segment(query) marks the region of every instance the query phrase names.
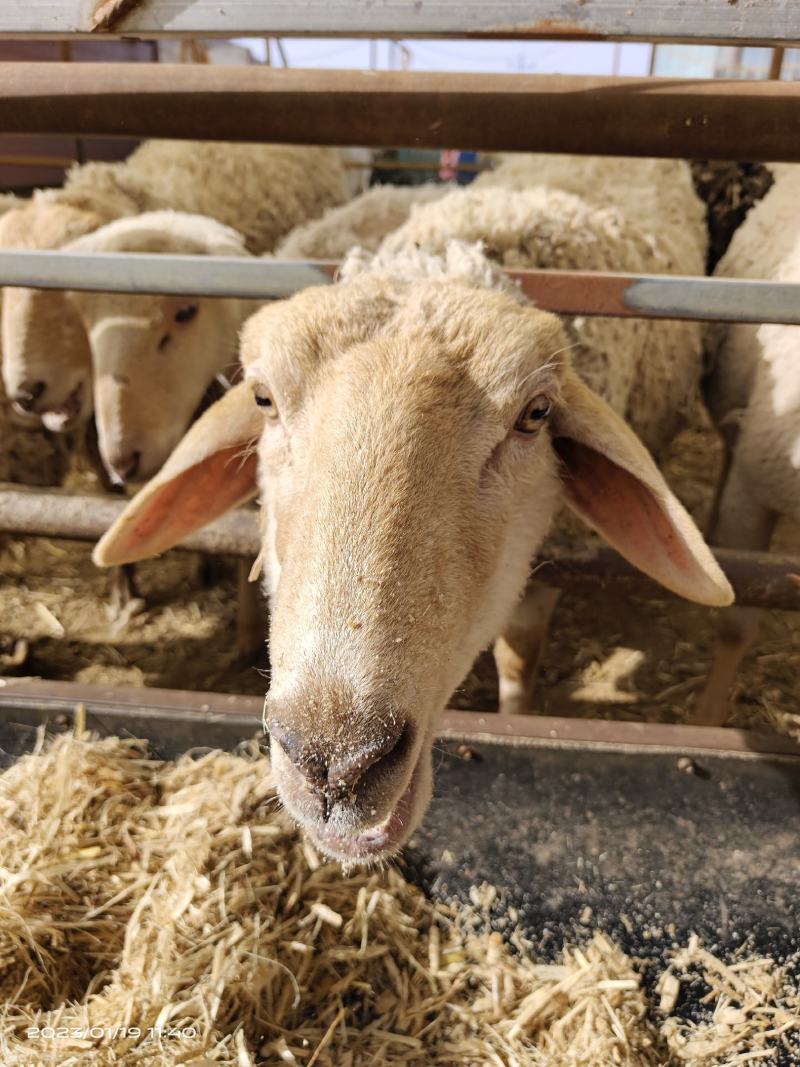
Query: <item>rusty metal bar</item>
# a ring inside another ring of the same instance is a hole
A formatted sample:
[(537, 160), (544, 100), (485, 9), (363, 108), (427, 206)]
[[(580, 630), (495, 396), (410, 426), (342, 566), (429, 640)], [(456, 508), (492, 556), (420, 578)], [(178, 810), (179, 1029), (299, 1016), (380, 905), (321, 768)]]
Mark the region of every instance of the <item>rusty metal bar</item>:
[[(2, 485), (0, 489), (0, 533), (21, 534), (93, 542), (98, 540), (119, 516), (127, 502), (123, 497), (71, 493), (58, 490), (38, 490), (20, 486)], [(259, 546), (256, 513), (246, 507), (231, 511), (186, 539), (181, 548), (212, 554), (228, 554), (253, 558), (258, 554)]]
[[(308, 286), (328, 283), (335, 278), (339, 264), (331, 261), (289, 261), (217, 257), (107, 253), (75, 253), (60, 251), (1, 251), (0, 256), (0, 285), (42, 288), (233, 297), (268, 300), (284, 298)], [(656, 275), (540, 270), (506, 272), (540, 308), (564, 314), (741, 322), (800, 324), (800, 284), (764, 281)]]
[(511, 75), (280, 69), (267, 67), (141, 64), (9, 63), (0, 65), (0, 127), (7, 133), (54, 133), (375, 146), (407, 146), (700, 158), (800, 161), (800, 84), (780, 81), (648, 79), (518, 74)]
[[(127, 502), (122, 498), (7, 486), (0, 486), (0, 533), (64, 538), (92, 542), (98, 540), (121, 513)], [(800, 558), (768, 553), (718, 549), (715, 554), (735, 590), (737, 602), (743, 605), (800, 611)], [(542, 561), (536, 576), (545, 584), (575, 588), (595, 588), (611, 584), (629, 594), (652, 599), (673, 598), (672, 594), (628, 564), (613, 550), (601, 547), (588, 556), (564, 557)], [(191, 536), (180, 546), (188, 550), (254, 557), (259, 552), (260, 542), (256, 512), (249, 509), (239, 509), (229, 513)]]
[(118, 36), (304, 36), (454, 37), (599, 40), (663, 40), (702, 43), (770, 44), (777, 40), (786, 44), (800, 41), (800, 14), (792, 0), (760, 0), (737, 4), (727, 0), (593, 0), (426, 0), (413, 3), (394, 0), (305, 0), (302, 6), (291, 0), (235, 0), (221, 5), (218, 0), (26, 0), (0, 0), (0, 36), (100, 34)]
[[(744, 606), (800, 611), (800, 558), (779, 554), (744, 551), (719, 548), (713, 552), (732, 585), (738, 603)], [(537, 569), (537, 578), (546, 584), (560, 587), (594, 589), (614, 585), (615, 591), (649, 599), (677, 599), (674, 595), (630, 565), (611, 549), (599, 546), (590, 556), (562, 557), (543, 561)]]
[[(475, 745), (500, 743), (536, 747), (557, 747), (602, 748), (619, 751), (694, 753), (723, 753), (748, 758), (773, 756), (800, 757), (800, 745), (789, 737), (727, 728), (543, 716), (502, 715), (490, 712), (446, 710), (438, 726), (436, 735), (443, 740), (462, 740)], [(80, 683), (9, 677), (0, 678), (0, 714), (7, 722), (14, 712), (41, 712), (44, 719), (72, 718), (79, 703), (85, 706), (89, 729), (94, 715), (123, 731), (131, 719), (153, 719), (159, 724), (189, 720), (198, 723), (197, 744), (208, 743), (202, 728), (235, 721), (247, 735), (261, 731), (263, 699), (256, 696), (148, 688), (94, 686)]]

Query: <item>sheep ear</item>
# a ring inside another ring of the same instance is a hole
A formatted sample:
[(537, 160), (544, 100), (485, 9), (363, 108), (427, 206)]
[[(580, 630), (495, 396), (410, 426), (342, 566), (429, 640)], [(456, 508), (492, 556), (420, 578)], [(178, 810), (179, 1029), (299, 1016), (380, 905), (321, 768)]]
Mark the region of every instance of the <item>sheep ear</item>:
[(732, 589), (690, 516), (675, 498), (641, 441), (607, 404), (570, 372), (552, 423), (552, 444), (562, 463), (564, 492), (567, 504), (632, 564), (673, 592), (692, 601), (713, 606), (728, 606), (734, 599)]
[(264, 418), (255, 405), (251, 388), (245, 383), (239, 383), (208, 409), (188, 431), (162, 468), (131, 501), (93, 550), (93, 561), (99, 566), (113, 566), (154, 556), (176, 545), (193, 532), (255, 495), (257, 462), (254, 445), (261, 433)]

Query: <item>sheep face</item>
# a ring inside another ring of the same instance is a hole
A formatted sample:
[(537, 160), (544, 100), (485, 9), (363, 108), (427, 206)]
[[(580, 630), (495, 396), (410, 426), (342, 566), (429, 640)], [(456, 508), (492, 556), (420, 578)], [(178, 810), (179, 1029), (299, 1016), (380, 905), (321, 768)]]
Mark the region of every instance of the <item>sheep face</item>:
[(363, 307), (347, 318), (346, 289), (316, 295), (313, 314), (298, 317), (298, 302), (267, 309), (250, 320), (242, 340), (247, 379), (265, 416), (259, 451), (268, 586), (272, 603), (271, 639), (272, 682), (267, 705), (274, 765), (284, 804), (323, 849), (347, 862), (396, 851), (417, 824), (430, 798), (432, 734), (437, 715), (477, 654), (501, 629), (528, 577), (530, 562), (561, 500), (558, 461), (550, 442), (547, 418), (560, 399), (566, 340), (557, 319), (516, 304), (500, 293), (439, 284), (410, 290), (404, 303), (372, 310), (373, 331), (365, 330)]
[(72, 293), (71, 298), (88, 336), (94, 371), (94, 400), (100, 453), (107, 471), (120, 484), (141, 482), (155, 473), (181, 438), (215, 376), (234, 360), (239, 320), (227, 301), (204, 298), (139, 296), (92, 293)]
[(400, 282), (389, 276), (367, 273), (330, 288), (312, 289), (259, 311), (245, 326), (241, 339), (245, 378), (196, 422), (158, 475), (137, 495), (94, 551), (100, 566), (134, 561), (162, 551), (254, 492), (257, 468), (262, 510), (262, 558), (271, 606), (271, 686), (265, 706), (275, 776), (285, 806), (324, 852), (347, 863), (372, 861), (396, 852), (418, 824), (431, 796), (432, 741), (438, 715), (479, 651), (502, 631), (529, 576), (530, 564), (556, 511), (564, 501), (637, 565), (674, 591), (707, 604), (730, 604), (731, 590), (697, 531), (634, 434), (568, 367), (565, 335), (559, 321), (507, 293), (452, 277)]
[(62, 432), (70, 430), (86, 421), (92, 413), (91, 357), (85, 331), (77, 313), (61, 292), (8, 288), (3, 295), (2, 320), (3, 380), (6, 392), (18, 411), (37, 416), (51, 431)]

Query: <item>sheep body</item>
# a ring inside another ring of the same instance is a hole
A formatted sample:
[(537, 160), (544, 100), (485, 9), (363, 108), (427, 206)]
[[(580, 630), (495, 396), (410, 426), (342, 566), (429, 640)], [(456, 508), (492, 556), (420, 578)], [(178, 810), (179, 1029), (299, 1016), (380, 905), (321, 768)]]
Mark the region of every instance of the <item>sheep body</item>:
[[(756, 500), (765, 511), (800, 519), (800, 327), (767, 323), (761, 326), (733, 324), (708, 329), (710, 365), (706, 393), (712, 417), (732, 447), (732, 469), (742, 500), (729, 502), (729, 508), (745, 512)], [(783, 164), (772, 167), (776, 182), (763, 200), (753, 207), (715, 271), (716, 276), (774, 280), (778, 282), (800, 282), (800, 217), (797, 206), (800, 195), (800, 166)]]
[(481, 175), (474, 183), (475, 188), (499, 187), (522, 190), (541, 185), (575, 194), (594, 206), (615, 208), (667, 257), (666, 273), (705, 274), (705, 257), (708, 240), (704, 204), (696, 194), (688, 164), (682, 160), (595, 156), (514, 154), (500, 156), (498, 167)]
[(293, 259), (342, 259), (351, 248), (358, 246), (369, 251), (376, 251), (384, 237), (404, 223), (414, 206), (440, 199), (448, 190), (448, 186), (427, 184), (414, 187), (376, 186), (345, 204), (328, 209), (323, 216), (297, 227), (280, 243), (275, 253), (278, 258)]
[(294, 227), (320, 215), (328, 208), (348, 200), (345, 170), (340, 152), (336, 149), (304, 146), (233, 144), (220, 142), (147, 141), (127, 160), (138, 184), (143, 183), (150, 193), (149, 210), (165, 207), (211, 217), (233, 228), (244, 236), (249, 251), (255, 254), (273, 250), (280, 239)]
[(294, 227), (347, 199), (345, 172), (340, 154), (334, 149), (295, 146), (152, 140), (142, 143), (125, 162), (77, 164), (68, 172), (63, 188), (40, 190), (0, 222), (0, 245), (7, 247), (58, 247), (118, 217), (162, 209), (170, 209), (212, 217), (244, 234), (249, 250), (255, 254), (272, 250), (280, 239)]
[[(768, 549), (779, 516), (800, 521), (800, 331), (797, 326), (773, 324), (720, 324), (707, 328), (706, 343), (709, 370), (704, 384), (707, 406), (727, 449), (711, 529), (711, 541), (727, 547), (754, 550)], [(751, 209), (716, 268), (715, 276), (769, 280), (800, 283), (800, 217), (797, 206), (800, 190), (800, 167), (793, 164), (770, 165), (776, 181), (764, 198)], [(723, 725), (729, 714), (729, 695), (741, 660), (757, 637), (761, 611), (737, 607), (721, 614), (717, 621), (719, 641), (708, 682), (695, 710), (694, 720), (705, 725)]]

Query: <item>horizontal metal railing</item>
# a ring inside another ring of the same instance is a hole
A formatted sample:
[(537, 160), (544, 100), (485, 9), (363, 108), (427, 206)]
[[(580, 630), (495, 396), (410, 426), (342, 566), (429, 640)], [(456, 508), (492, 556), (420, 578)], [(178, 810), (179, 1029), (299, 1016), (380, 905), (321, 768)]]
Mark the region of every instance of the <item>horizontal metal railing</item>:
[(575, 152), (585, 154), (778, 161), (800, 161), (800, 83), (765, 80), (680, 79), (518, 74), (473, 74), (409, 71), (308, 70), (180, 64), (0, 63), (0, 128), (5, 133), (95, 135), (396, 147), (463, 148), (497, 151)]
[[(123, 498), (48, 490), (38, 490), (0, 484), (0, 533), (55, 537), (93, 542), (99, 539), (119, 516), (127, 503)], [(738, 604), (800, 611), (800, 558), (778, 554), (717, 549), (715, 555), (732, 584)], [(620, 589), (633, 595), (654, 599), (672, 598), (672, 594), (628, 564), (613, 549), (601, 548), (590, 553), (561, 554), (551, 558), (543, 557), (535, 573), (542, 582), (558, 587), (601, 587), (610, 582)], [(220, 553), (255, 558), (261, 545), (257, 514), (253, 509), (235, 509), (190, 536), (180, 547), (206, 553)]]
[(728, 0), (519, 0), (426, 0), (416, 3), (406, 0), (306, 0), (300, 6), (293, 0), (191, 0), (33, 0), (0, 0), (0, 36), (73, 36), (77, 34), (106, 34), (154, 37), (174, 35), (232, 37), (247, 35), (383, 36), (396, 38), (449, 37), (608, 39), (646, 39), (675, 41), (765, 44), (775, 41), (785, 44), (800, 42), (800, 12), (794, 0), (749, 0), (735, 4)]
[[(156, 254), (0, 251), (0, 286), (244, 298), (269, 300), (285, 298), (307, 287), (333, 281), (339, 264), (331, 261), (298, 261)], [(539, 307), (558, 313), (618, 317), (668, 318), (737, 322), (800, 324), (800, 284), (767, 281), (659, 275), (543, 270), (519, 270), (506, 272)]]

